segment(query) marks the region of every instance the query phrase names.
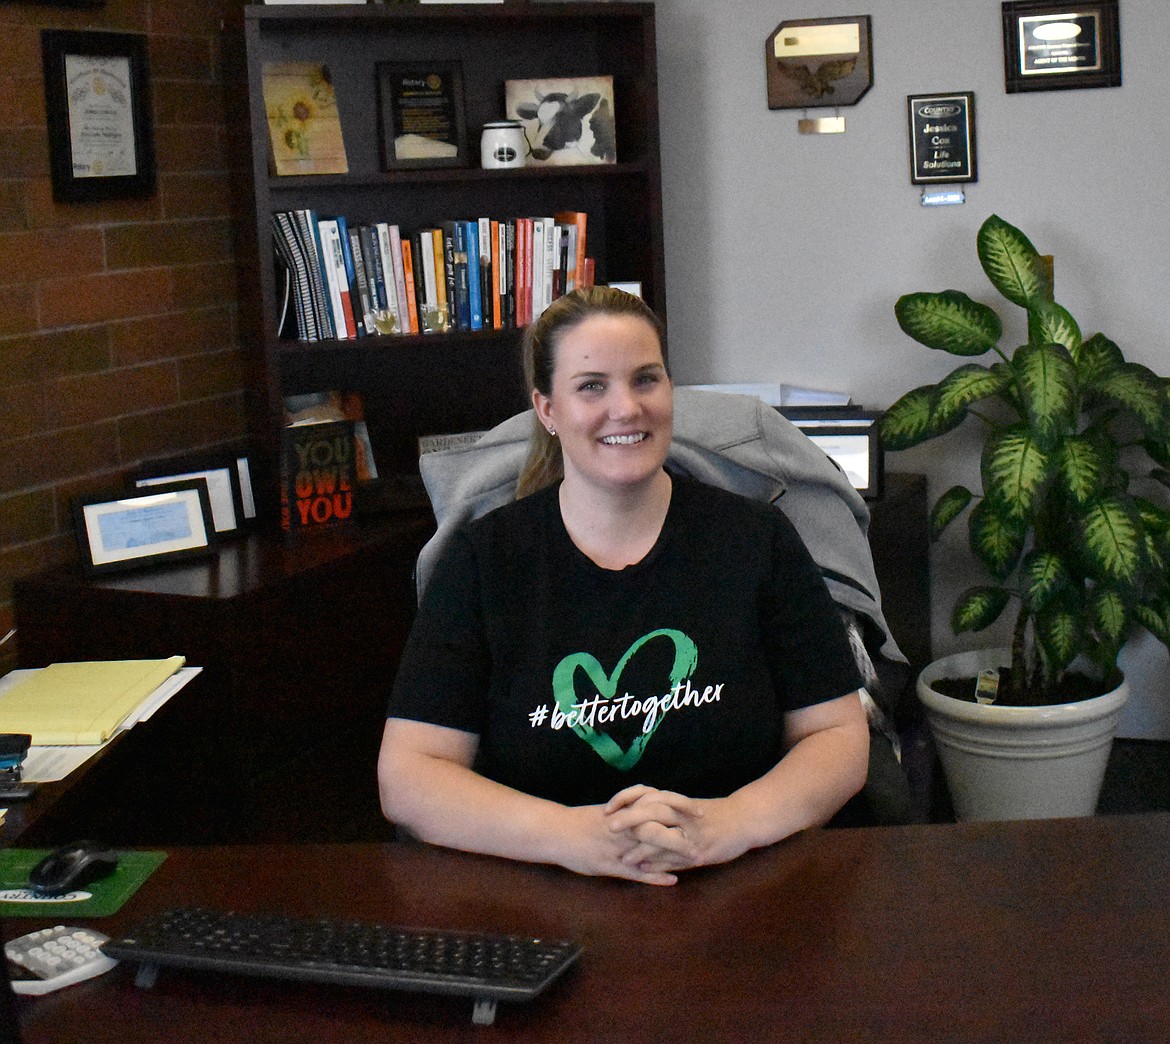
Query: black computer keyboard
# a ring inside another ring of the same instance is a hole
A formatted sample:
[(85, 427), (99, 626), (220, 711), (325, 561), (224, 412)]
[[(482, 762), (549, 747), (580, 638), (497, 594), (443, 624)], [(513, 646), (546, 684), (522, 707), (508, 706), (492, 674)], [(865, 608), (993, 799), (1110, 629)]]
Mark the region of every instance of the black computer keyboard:
[(158, 967), (177, 967), (349, 985), (421, 991), (475, 997), (477, 1022), (491, 1021), (497, 1000), (521, 1001), (535, 997), (578, 958), (582, 947), (574, 943), (508, 935), (392, 927), (382, 924), (250, 914), (195, 908), (174, 909), (103, 945), (102, 952), (119, 960), (139, 962), (148, 973), (139, 980), (149, 986)]

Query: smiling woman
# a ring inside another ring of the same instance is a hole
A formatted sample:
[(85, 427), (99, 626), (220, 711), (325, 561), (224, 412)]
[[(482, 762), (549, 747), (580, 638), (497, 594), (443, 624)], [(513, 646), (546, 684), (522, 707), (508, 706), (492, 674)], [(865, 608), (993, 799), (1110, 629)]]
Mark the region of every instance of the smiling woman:
[[(561, 336), (555, 377), (548, 396), (537, 390), (532, 394), (537, 417), (561, 443), (564, 475), (560, 499), (567, 528), (577, 543), (596, 542), (588, 523), (592, 520), (610, 521), (621, 526), (611, 535), (604, 535), (595, 548), (581, 548), (611, 569), (638, 562), (656, 541), (669, 499), (670, 480), (662, 469), (671, 437), (673, 396), (655, 329), (640, 317), (596, 315), (581, 322)], [(632, 501), (652, 508), (631, 516), (620, 507)]]
[(655, 884), (672, 884), (689, 867), (718, 863), (827, 819), (864, 783), (869, 736), (850, 646), (819, 572), (790, 523), (776, 508), (666, 472), (673, 420), (673, 391), (663, 358), (660, 323), (639, 298), (611, 288), (597, 288), (561, 297), (527, 331), (524, 347), (536, 419), (523, 497), (472, 522), (453, 538), (430, 580), (394, 684), (378, 768), (383, 808), (389, 819), (431, 842)]

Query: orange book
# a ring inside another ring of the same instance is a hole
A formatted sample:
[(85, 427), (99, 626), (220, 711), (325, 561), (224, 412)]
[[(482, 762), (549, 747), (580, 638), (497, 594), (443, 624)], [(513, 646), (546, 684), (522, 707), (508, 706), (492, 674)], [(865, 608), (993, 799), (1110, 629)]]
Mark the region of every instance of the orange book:
[(492, 220), (490, 224), (491, 232), (491, 273), (492, 295), (492, 324), (494, 329), (501, 329), (503, 325), (503, 317), (501, 309), (501, 277), (502, 273), (501, 262), (502, 242), (500, 224), (499, 220)]
[(448, 309), (449, 305), (447, 292), (446, 263), (443, 234), (441, 229), (436, 228), (430, 231), (434, 245), (435, 280), (436, 286), (436, 300), (439, 311), (447, 316), (446, 328), (452, 324), (453, 317)]
[(409, 333), (415, 334), (419, 333), (419, 322), (416, 299), (416, 291), (413, 270), (413, 252), (409, 237), (402, 237), (401, 244), (403, 261), (404, 279), (406, 287), (406, 299), (409, 322)]
[(585, 286), (586, 231), (587, 217), (586, 212), (566, 211), (554, 213), (554, 220), (562, 224), (576, 227), (575, 258), (573, 264), (573, 288)]

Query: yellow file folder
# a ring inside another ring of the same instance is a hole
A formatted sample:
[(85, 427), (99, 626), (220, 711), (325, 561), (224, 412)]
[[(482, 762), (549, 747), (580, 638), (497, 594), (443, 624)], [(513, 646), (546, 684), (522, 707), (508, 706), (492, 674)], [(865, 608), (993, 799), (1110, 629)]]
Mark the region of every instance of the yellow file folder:
[(162, 684), (185, 664), (185, 656), (174, 656), (164, 659), (57, 663), (35, 673), (15, 685), (0, 697), (0, 732), (30, 733), (33, 745), (77, 745), (98, 744), (107, 740), (130, 714)]

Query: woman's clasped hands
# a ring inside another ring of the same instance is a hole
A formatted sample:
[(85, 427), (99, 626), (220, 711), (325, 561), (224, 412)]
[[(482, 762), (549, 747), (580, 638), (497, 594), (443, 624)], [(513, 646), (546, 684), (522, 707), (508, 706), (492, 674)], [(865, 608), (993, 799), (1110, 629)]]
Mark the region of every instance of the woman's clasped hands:
[(733, 859), (751, 846), (735, 839), (724, 806), (726, 799), (695, 799), (673, 792), (639, 784), (621, 790), (601, 808), (603, 864), (592, 871), (653, 884), (675, 884), (678, 871)]

